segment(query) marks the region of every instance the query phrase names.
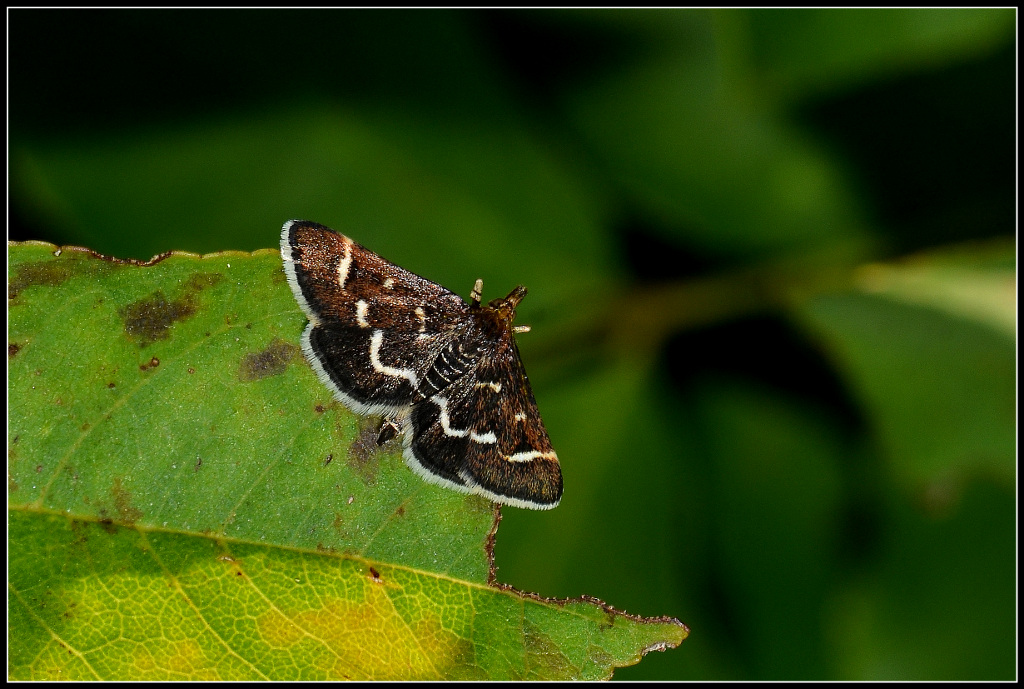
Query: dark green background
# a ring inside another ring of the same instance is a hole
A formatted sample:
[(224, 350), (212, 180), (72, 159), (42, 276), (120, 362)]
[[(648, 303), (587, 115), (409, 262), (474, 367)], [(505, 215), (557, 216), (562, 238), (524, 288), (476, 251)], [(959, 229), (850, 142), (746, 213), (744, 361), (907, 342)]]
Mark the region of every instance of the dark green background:
[(80, 245), (114, 256), (144, 258), (175, 248), (195, 252), (273, 247), (285, 219), (305, 218), (328, 224), (393, 260), (464, 295), (479, 276), (491, 298), (522, 282), (532, 289), (519, 318), (535, 330), (519, 340), (542, 412), (565, 468), (566, 498), (553, 513), (505, 509), (496, 549), (500, 580), (548, 596), (594, 595), (634, 614), (676, 616), (693, 630), (683, 646), (616, 673), (624, 679), (1011, 679), (1015, 675), (1015, 340), (980, 325), (860, 293), (851, 287), (858, 264), (1015, 235), (1015, 10), (436, 11), (300, 10), (127, 11), (10, 10), (9, 19), (10, 237)]

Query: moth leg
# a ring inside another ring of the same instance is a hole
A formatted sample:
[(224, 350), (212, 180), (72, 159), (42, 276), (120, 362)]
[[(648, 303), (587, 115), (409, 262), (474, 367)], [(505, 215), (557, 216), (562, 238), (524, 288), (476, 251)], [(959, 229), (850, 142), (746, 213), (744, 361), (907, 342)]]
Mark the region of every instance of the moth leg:
[(382, 446), (402, 432), (402, 424), (400, 419), (384, 417), (382, 418), (376, 443), (378, 447)]

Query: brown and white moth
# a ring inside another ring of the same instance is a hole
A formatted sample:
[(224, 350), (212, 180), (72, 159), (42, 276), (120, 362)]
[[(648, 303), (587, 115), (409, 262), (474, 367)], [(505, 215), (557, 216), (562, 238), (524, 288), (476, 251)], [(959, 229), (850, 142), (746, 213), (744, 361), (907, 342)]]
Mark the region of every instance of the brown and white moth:
[(481, 304), (482, 280), (476, 280), (469, 304), (444, 287), (398, 267), (328, 227), (308, 221), (291, 220), (282, 227), (281, 251), (288, 282), (310, 322), (302, 335), (302, 351), (321, 381), (332, 390), (336, 398), (357, 413), (383, 415), (382, 439), (389, 427), (401, 429), (406, 463), (425, 480), (463, 492), (479, 494), (500, 503), (533, 509), (550, 509), (558, 504), (563, 490), (559, 463), (544, 427), (513, 336), (530, 328), (512, 325), (516, 308), (528, 291), (520, 285), (503, 298)]

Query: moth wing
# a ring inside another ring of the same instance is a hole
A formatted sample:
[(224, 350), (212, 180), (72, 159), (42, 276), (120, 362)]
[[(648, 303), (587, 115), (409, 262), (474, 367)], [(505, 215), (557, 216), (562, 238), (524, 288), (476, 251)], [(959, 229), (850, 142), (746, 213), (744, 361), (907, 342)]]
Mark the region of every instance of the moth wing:
[(414, 310), (421, 306), (427, 316), (427, 326), (436, 330), (440, 319), (447, 315), (463, 313), (467, 305), (460, 297), (444, 287), (397, 266), (345, 236), (317, 223), (293, 220), (283, 226), (281, 241), (281, 251), (289, 283), (310, 320), (354, 323), (357, 316), (356, 305), (362, 299), (371, 307), (381, 304), (394, 307), (400, 312), (374, 315), (377, 320), (386, 324), (391, 314), (395, 324), (411, 325), (413, 330), (418, 330), (422, 322)]
[(467, 306), (458, 296), (443, 287), (391, 263), (345, 236), (317, 223), (292, 220), (282, 228), (281, 251), (288, 283), (310, 321), (302, 337), (302, 349), (320, 379), (334, 391), (336, 397), (356, 412), (402, 415), (416, 399), (425, 368), (456, 335), (455, 328)]
[(414, 405), (410, 414), (410, 428), (406, 436), (405, 456), (408, 464), (426, 480), (464, 491), (483, 495), (494, 501), (530, 509), (548, 509), (557, 506), (562, 493), (562, 477), (558, 460), (540, 416), (535, 399), (511, 333), (506, 333), (493, 349), (481, 353), (474, 374), (463, 376), (449, 387)]

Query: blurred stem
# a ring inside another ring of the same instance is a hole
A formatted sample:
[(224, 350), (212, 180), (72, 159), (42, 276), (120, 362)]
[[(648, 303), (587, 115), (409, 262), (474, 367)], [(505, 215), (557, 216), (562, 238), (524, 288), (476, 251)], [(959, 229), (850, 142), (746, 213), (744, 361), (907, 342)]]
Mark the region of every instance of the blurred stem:
[(804, 299), (815, 294), (848, 289), (854, 285), (854, 267), (849, 265), (794, 271), (791, 266), (766, 265), (753, 267), (706, 278), (639, 287), (611, 302), (609, 311), (604, 318), (606, 332), (605, 351), (614, 357), (652, 354), (661, 348), (667, 338), (676, 332), (715, 323), (727, 322), (750, 314), (777, 311), (786, 307), (796, 298)]
[(1016, 322), (1016, 271), (1014, 242), (1000, 238), (992, 240), (944, 246), (881, 263), (865, 262), (864, 252), (840, 249), (829, 253), (807, 254), (745, 267), (708, 277), (650, 285), (639, 285), (603, 294), (588, 294), (576, 301), (559, 336), (543, 343), (539, 365), (562, 371), (610, 360), (630, 361), (644, 366), (652, 363), (669, 337), (680, 331), (734, 320), (754, 313), (787, 312), (796, 304), (825, 293), (855, 290), (884, 295), (900, 301), (945, 311), (956, 317), (978, 322), (1014, 337)]
[(652, 362), (668, 338), (677, 332), (710, 324), (726, 322), (751, 314), (779, 311), (797, 301), (827, 292), (847, 290), (855, 287), (856, 265), (851, 261), (810, 261), (805, 258), (756, 265), (708, 277), (649, 285), (636, 285), (618, 294), (594, 295), (578, 300), (570, 322), (562, 331), (562, 335), (548, 340), (542, 345), (541, 366), (568, 367), (567, 356), (574, 361), (589, 359), (630, 359), (643, 365)]

